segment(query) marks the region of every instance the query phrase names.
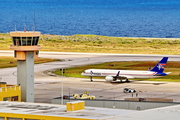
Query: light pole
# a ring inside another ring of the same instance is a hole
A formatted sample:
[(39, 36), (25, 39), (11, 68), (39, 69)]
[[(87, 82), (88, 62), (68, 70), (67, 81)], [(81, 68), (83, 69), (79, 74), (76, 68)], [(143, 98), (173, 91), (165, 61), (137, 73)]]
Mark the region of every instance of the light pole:
[(61, 69), (62, 73), (61, 86), (61, 103), (63, 106), (63, 68)]

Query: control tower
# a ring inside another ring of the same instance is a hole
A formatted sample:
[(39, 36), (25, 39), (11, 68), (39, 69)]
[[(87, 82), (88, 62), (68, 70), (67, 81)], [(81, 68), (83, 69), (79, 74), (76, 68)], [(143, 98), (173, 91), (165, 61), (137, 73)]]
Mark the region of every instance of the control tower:
[(21, 86), (21, 91), (22, 101), (27, 102), (34, 102), (34, 58), (37, 58), (38, 56), (39, 51), (41, 47), (38, 43), (40, 35), (40, 32), (30, 31), (13, 31), (15, 32), (10, 32), (10, 34), (12, 37), (13, 46), (12, 44), (9, 49), (14, 50), (14, 58), (17, 59), (17, 84)]

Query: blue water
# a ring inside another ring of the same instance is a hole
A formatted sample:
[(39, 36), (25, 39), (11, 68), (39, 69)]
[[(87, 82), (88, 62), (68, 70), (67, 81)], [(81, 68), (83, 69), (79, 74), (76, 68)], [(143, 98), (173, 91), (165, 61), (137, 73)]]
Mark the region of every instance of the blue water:
[(180, 38), (180, 1), (176, 0), (0, 0), (0, 32), (5, 33), (16, 30), (21, 31), (25, 28), (28, 30), (34, 30), (34, 13), (35, 15), (35, 22), (36, 30), (40, 31), (44, 34), (72, 35), (75, 34), (89, 34), (109, 36), (126, 37), (145, 37), (168, 38)]

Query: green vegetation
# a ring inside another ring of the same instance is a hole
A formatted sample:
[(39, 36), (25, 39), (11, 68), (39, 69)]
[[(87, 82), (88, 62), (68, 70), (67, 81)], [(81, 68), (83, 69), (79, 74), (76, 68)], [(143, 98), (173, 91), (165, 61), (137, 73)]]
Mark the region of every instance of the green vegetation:
[[(17, 60), (14, 59), (14, 57), (10, 57), (6, 56), (8, 57), (4, 56), (0, 56), (0, 68), (1, 68), (16, 67), (17, 65)], [(55, 59), (41, 58), (39, 58), (35, 59), (35, 62), (34, 63), (36, 64), (49, 62), (56, 61), (58, 60)]]
[[(74, 35), (70, 36), (52, 35), (41, 35), (39, 43), (42, 47), (41, 51), (49, 51), (70, 52), (79, 52), (100, 53), (110, 53), (131, 54), (172, 54), (176, 55), (180, 53), (180, 39), (171, 38), (165, 39), (167, 38), (138, 38), (118, 37), (112, 37), (93, 35)], [(0, 43), (1, 50), (9, 50), (9, 47), (12, 43), (11, 38), (9, 34), (0, 34), (0, 39), (1, 45)]]
[(6, 34), (0, 33), (0, 46), (1, 50), (10, 50), (9, 46), (13, 43), (12, 42), (11, 38), (9, 34)]
[[(167, 38), (139, 38), (117, 37), (100, 36), (96, 35), (74, 35), (70, 36), (52, 35), (41, 35), (39, 43), (42, 47), (41, 51), (46, 51), (69, 52), (78, 52), (101, 53), (108, 53), (131, 54), (160, 54), (179, 55), (180, 53), (180, 39), (171, 38), (165, 39)], [(75, 68), (71, 68), (67, 69), (65, 74), (66, 76), (75, 77), (83, 77), (79, 74), (86, 69), (91, 68), (95, 68), (122, 69), (126, 69), (145, 70), (150, 66), (155, 66), (153, 65), (157, 63), (151, 62), (146, 63), (140, 62), (115, 62), (111, 63), (106, 63), (99, 65), (92, 65)], [(169, 62), (166, 71), (171, 71), (172, 73), (166, 77), (154, 79), (151, 80), (164, 81), (180, 81), (179, 71), (180, 63), (176, 62)], [(0, 46), (1, 50), (10, 50), (9, 47), (12, 43), (10, 34), (6, 34), (0, 33)], [(0, 63), (0, 68), (17, 66), (16, 65), (16, 60), (13, 58), (9, 60), (6, 57), (4, 62), (2, 59)], [(46, 60), (42, 62), (48, 62), (46, 58)], [(143, 66), (139, 66), (139, 65), (143, 64)]]
[[(89, 69), (94, 69), (92, 68), (101, 69), (112, 69), (129, 70), (146, 70), (150, 67), (153, 67), (158, 62), (138, 61), (137, 62), (133, 61), (134, 62), (110, 62), (99, 64), (83, 66), (71, 68), (66, 69), (64, 75), (64, 76), (71, 77), (88, 78), (88, 77), (81, 76), (81, 74), (84, 70)], [(178, 62), (169, 62), (168, 61), (167, 66), (164, 72), (172, 72), (172, 73), (164, 77), (152, 79), (147, 79), (145, 80), (154, 81), (165, 81), (176, 82), (180, 82), (180, 63)], [(61, 71), (58, 70), (53, 72), (56, 74), (62, 75)], [(100, 77), (103, 79), (105, 78)]]

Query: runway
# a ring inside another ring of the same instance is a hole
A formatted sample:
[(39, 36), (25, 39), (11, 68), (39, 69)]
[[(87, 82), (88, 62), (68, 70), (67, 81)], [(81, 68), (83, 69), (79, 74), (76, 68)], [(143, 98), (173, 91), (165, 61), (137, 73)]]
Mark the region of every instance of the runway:
[[(93, 82), (90, 82), (89, 79), (79, 78), (73, 78), (48, 76), (47, 74), (44, 74), (44, 71), (49, 70), (60, 68), (64, 68), (83, 65), (92, 64), (115, 61), (159, 61), (163, 56), (169, 57), (169, 61), (180, 61), (180, 55), (150, 55), (118, 54), (110, 54), (88, 53), (81, 53), (59, 52), (40, 52), (39, 57), (59, 59), (65, 60), (61, 62), (53, 62), (41, 64), (34, 65), (35, 79), (34, 77), (35, 83), (35, 102), (44, 102), (49, 103), (52, 98), (61, 96), (61, 85), (63, 80), (64, 94), (72, 94), (76, 93), (80, 94), (85, 91), (89, 91), (89, 93), (96, 96), (96, 98), (103, 99), (117, 99), (122, 100), (125, 98), (132, 97), (132, 95), (123, 93), (123, 87), (129, 87), (134, 88), (137, 90), (145, 91), (137, 97), (156, 97), (169, 98), (173, 98), (175, 102), (180, 102), (180, 92), (179, 87), (180, 83), (166, 82), (156, 82), (138, 81), (134, 81), (130, 83), (109, 83), (102, 79), (98, 79)], [(2, 68), (0, 74), (2, 78), (2, 81), (6, 81), (9, 84), (16, 84), (16, 67), (10, 68), (3, 69)], [(13, 51), (0, 51), (0, 56), (13, 56)]]

